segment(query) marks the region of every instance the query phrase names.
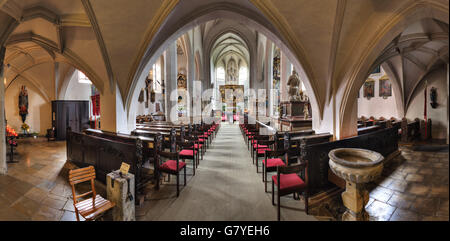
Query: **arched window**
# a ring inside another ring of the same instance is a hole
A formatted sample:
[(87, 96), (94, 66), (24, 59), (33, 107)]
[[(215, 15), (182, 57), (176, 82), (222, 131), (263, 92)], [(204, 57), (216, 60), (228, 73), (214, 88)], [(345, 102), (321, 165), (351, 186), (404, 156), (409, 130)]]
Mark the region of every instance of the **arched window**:
[(159, 63), (157, 63), (153, 65), (152, 72), (153, 86), (155, 93), (161, 93), (161, 67)]
[(247, 67), (240, 67), (239, 72), (239, 83), (240, 85), (244, 85), (247, 82), (248, 78), (248, 74)]
[(86, 74), (82, 73), (84, 72), (78, 71), (78, 83), (85, 84), (92, 84), (92, 83), (87, 76), (84, 75)]
[(217, 82), (224, 82), (225, 80), (225, 71), (223, 67), (218, 67), (216, 72), (216, 76)]

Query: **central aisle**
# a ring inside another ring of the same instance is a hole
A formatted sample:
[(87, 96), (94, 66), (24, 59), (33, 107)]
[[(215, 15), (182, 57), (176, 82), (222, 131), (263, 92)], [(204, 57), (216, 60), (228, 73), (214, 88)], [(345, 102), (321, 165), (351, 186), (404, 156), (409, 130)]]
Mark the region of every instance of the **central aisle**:
[[(207, 151), (196, 172), (194, 177), (190, 176), (192, 164), (188, 163), (188, 179), (186, 187), (181, 186), (184, 178), (180, 177), (180, 196), (176, 199), (176, 186), (173, 184), (177, 177), (172, 176), (170, 185), (165, 182), (161, 185), (160, 191), (153, 191), (142, 207), (137, 208), (137, 220), (160, 220), (223, 221), (228, 220), (232, 221), (251, 220), (276, 220), (276, 206), (271, 205), (271, 193), (265, 193), (261, 175), (256, 173), (256, 166), (252, 164), (251, 157), (237, 124), (227, 124), (222, 124), (219, 132), (212, 145)], [(312, 216), (308, 216), (303, 212), (304, 206), (303, 202), (297, 201), (293, 202), (291, 198), (287, 199), (283, 198), (281, 202), (290, 208), (281, 208), (282, 220), (317, 220)], [(271, 190), (271, 183), (268, 183), (268, 190)]]

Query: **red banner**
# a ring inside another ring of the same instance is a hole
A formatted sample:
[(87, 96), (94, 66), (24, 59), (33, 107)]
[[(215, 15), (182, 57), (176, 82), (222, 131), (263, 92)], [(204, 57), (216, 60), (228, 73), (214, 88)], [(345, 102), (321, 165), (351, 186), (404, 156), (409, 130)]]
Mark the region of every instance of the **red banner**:
[(100, 96), (98, 93), (97, 95), (91, 96), (92, 103), (93, 107), (92, 109), (94, 117), (95, 116), (101, 115), (100, 114)]

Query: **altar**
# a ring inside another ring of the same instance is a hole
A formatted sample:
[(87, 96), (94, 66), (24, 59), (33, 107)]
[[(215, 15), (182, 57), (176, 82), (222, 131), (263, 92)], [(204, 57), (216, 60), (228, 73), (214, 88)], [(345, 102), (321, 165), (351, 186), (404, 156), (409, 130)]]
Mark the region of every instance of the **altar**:
[(281, 111), (281, 116), (278, 120), (278, 125), (281, 131), (288, 131), (307, 130), (312, 129), (312, 120), (309, 115), (305, 119), (305, 104), (308, 109), (308, 113), (311, 113), (311, 106), (308, 101), (302, 101), (284, 101), (280, 103)]

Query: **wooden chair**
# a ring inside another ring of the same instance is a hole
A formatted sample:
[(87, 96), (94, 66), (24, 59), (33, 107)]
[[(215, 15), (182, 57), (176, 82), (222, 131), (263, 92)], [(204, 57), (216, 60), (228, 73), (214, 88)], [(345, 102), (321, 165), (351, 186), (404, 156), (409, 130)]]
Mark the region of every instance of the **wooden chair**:
[[(170, 174), (175, 175), (176, 175), (177, 179), (177, 198), (179, 195), (179, 175), (181, 170), (184, 169), (184, 186), (186, 186), (186, 163), (179, 160), (179, 156), (178, 153), (165, 152), (161, 151), (157, 151), (158, 159), (158, 164), (160, 163), (161, 159), (161, 157), (163, 157), (170, 160), (165, 161), (162, 165), (158, 165), (158, 173), (163, 172), (169, 174), (170, 178)], [(159, 182), (159, 178), (157, 178), (158, 183)], [(157, 184), (159, 187), (159, 183)]]
[(265, 151), (265, 157), (262, 163), (263, 171), (262, 179), (265, 185), (265, 192), (267, 192), (267, 172), (271, 172), (276, 171), (278, 166), (286, 166), (286, 162), (280, 157), (285, 157), (285, 161), (286, 160), (288, 159), (286, 150), (277, 150), (275, 151)]
[[(256, 171), (258, 174), (259, 170), (259, 157), (264, 157), (266, 151), (271, 151), (275, 142), (276, 141), (265, 139), (260, 139), (256, 141), (255, 140), (255, 144), (253, 144), (254, 151), (255, 151), (253, 155), (254, 162), (256, 165)], [(267, 137), (268, 139), (268, 136), (264, 136), (262, 137)]]
[(198, 153), (195, 149), (195, 147), (194, 142), (186, 140), (187, 141), (182, 142), (178, 142), (176, 143), (180, 150), (181, 151), (178, 151), (179, 158), (183, 160), (188, 159), (192, 160), (193, 166), (193, 175), (195, 175), (195, 170), (199, 163), (198, 157)]
[[(274, 200), (274, 188), (277, 184), (277, 220), (280, 221), (280, 197), (286, 195), (294, 193), (298, 193), (303, 192), (305, 199), (305, 211), (308, 215), (308, 189), (307, 166), (307, 162), (303, 163), (300, 163), (289, 166), (277, 166), (277, 175), (272, 176), (272, 205), (275, 205)], [(305, 170), (305, 180), (303, 180), (299, 177), (298, 173), (303, 170)]]
[[(87, 221), (94, 220), (102, 214), (115, 206), (115, 204), (105, 199), (96, 193), (94, 184), (95, 174), (95, 170), (93, 166), (89, 166), (89, 167), (72, 170), (69, 171), (69, 181), (72, 188), (73, 203), (75, 210), (77, 220), (79, 221), (79, 214)], [(80, 195), (76, 195), (75, 190), (75, 184), (83, 183), (84, 182), (91, 181), (91, 191), (84, 193)], [(92, 194), (91, 198), (82, 201), (78, 201), (79, 198), (83, 197)]]

